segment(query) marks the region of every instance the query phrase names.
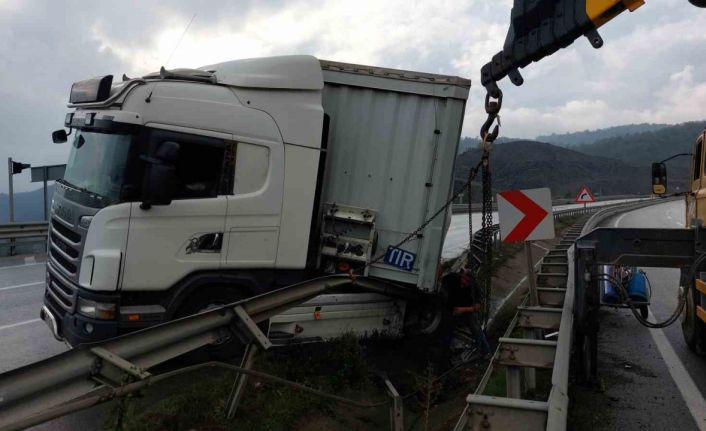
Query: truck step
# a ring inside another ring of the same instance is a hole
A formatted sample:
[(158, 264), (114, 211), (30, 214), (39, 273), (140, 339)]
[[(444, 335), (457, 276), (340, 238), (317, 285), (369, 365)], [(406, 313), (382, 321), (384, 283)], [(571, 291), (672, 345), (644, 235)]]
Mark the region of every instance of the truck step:
[(558, 288), (552, 288), (538, 287), (537, 289), (538, 297), (540, 305), (547, 307), (562, 307), (566, 293), (566, 289)]
[(537, 273), (537, 285), (543, 287), (548, 287), (565, 288), (567, 281), (567, 273)]

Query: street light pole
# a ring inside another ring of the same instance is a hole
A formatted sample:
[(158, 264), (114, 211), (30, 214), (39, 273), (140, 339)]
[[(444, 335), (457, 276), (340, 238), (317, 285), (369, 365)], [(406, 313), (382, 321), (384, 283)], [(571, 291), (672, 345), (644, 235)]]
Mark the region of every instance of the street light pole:
[(9, 203), (9, 217), (8, 222), (14, 222), (14, 205), (13, 182), (13, 162), (11, 157), (8, 157), (8, 162), (9, 196), (8, 205)]

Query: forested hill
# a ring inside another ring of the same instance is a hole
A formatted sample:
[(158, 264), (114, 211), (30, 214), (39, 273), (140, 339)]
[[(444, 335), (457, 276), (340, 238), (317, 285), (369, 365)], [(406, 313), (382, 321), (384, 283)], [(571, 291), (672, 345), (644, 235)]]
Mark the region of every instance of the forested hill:
[(640, 124), (632, 124), (612, 127), (601, 129), (561, 134), (555, 134), (539, 136), (535, 140), (565, 147), (574, 147), (580, 145), (592, 144), (601, 140), (606, 139), (632, 135), (645, 132), (653, 132), (669, 126), (665, 124), (653, 124), (644, 123)]
[[(691, 122), (665, 127), (659, 130), (605, 139), (589, 145), (582, 145), (575, 148), (576, 150), (586, 154), (611, 158), (623, 161), (633, 165), (648, 165), (653, 162), (663, 160), (675, 154), (691, 152), (696, 138), (706, 127), (706, 120), (697, 122)], [(688, 168), (690, 162), (688, 156), (669, 162), (669, 167)]]
[[(494, 192), (511, 189), (527, 189), (543, 187), (550, 187), (555, 198), (574, 197), (582, 184), (588, 184), (597, 194), (644, 194), (649, 192), (650, 188), (649, 170), (647, 166), (634, 166), (619, 160), (587, 155), (573, 150), (535, 141), (512, 141), (494, 147), (491, 158), (492, 168), (492, 183)], [(466, 152), (459, 156), (455, 178), (457, 188), (465, 183), (469, 168), (477, 163), (481, 155), (480, 149)]]

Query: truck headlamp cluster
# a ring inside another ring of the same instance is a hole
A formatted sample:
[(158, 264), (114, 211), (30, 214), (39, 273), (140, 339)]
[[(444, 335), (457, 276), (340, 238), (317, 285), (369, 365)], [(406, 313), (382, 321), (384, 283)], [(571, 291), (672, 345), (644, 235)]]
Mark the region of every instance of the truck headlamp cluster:
[(87, 103), (103, 101), (109, 98), (113, 78), (112, 74), (104, 76), (77, 82), (72, 85), (69, 102), (72, 103)]
[(85, 316), (103, 320), (111, 320), (115, 319), (116, 313), (116, 304), (112, 303), (103, 303), (79, 297), (78, 300), (78, 311)]
[(86, 229), (88, 229), (90, 225), (93, 218), (93, 216), (81, 216), (79, 219), (78, 224), (81, 228)]

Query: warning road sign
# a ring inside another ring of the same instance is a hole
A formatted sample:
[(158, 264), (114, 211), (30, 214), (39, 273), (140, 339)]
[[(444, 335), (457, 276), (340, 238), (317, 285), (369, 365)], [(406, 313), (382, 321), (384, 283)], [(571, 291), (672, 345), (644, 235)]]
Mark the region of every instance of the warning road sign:
[(546, 188), (537, 189), (508, 191), (499, 193), (497, 197), (501, 236), (502, 242), (512, 242), (551, 239), (555, 237), (554, 220), (552, 215), (551, 196), (550, 189)]
[(595, 202), (595, 198), (592, 193), (589, 187), (585, 185), (583, 185), (578, 195), (576, 196), (575, 201), (577, 203), (591, 203)]

